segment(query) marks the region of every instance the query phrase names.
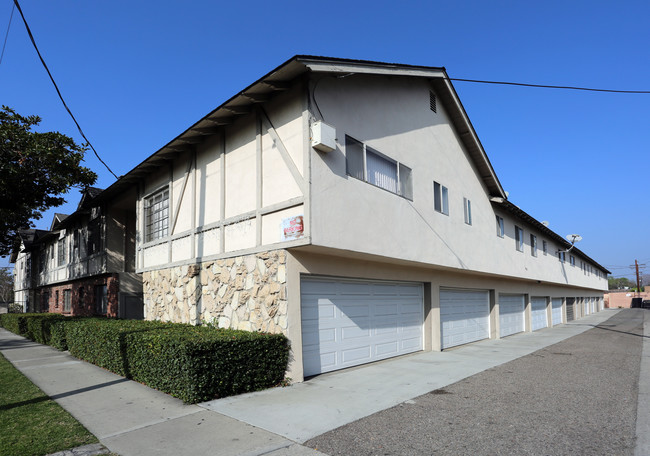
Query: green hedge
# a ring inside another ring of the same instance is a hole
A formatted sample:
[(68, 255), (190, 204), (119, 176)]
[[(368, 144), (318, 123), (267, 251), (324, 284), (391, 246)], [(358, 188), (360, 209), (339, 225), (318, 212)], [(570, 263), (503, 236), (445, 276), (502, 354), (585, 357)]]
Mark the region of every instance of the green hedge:
[(2, 314), (0, 318), (0, 324), (9, 330), (41, 343), (49, 344), (62, 350), (68, 349), (72, 355), (123, 376), (140, 382), (191, 403), (268, 388), (277, 385), (283, 381), (289, 358), (289, 343), (284, 335), (257, 333), (152, 321), (143, 321), (82, 317), (65, 317), (59, 314)]

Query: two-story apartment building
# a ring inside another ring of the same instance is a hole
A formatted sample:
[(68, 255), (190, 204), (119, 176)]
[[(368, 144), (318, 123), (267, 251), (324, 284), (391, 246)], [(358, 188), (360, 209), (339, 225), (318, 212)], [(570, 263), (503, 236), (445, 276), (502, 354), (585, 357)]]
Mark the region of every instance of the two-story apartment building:
[(61, 313), (67, 315), (102, 315), (129, 318), (142, 318), (142, 276), (135, 272), (134, 258), (135, 244), (135, 234), (134, 193), (125, 192), (119, 199), (109, 201), (102, 197), (101, 189), (89, 188), (84, 190), (76, 211), (71, 215), (56, 214), (49, 230), (26, 230), (21, 233), (21, 249), (14, 252), (15, 272), (15, 291), (17, 296), (24, 296), (25, 311)]
[(231, 98), (102, 192), (108, 199), (128, 191), (136, 192), (134, 271), (143, 274), (145, 318), (194, 323), (209, 321), (224, 327), (285, 333), (291, 341), (293, 355), (289, 375), (299, 381), (307, 376), (421, 350), (439, 350), (487, 338), (497, 338), (556, 325), (600, 309), (608, 271), (577, 248), (510, 202), (444, 69), (437, 68), (297, 55)]

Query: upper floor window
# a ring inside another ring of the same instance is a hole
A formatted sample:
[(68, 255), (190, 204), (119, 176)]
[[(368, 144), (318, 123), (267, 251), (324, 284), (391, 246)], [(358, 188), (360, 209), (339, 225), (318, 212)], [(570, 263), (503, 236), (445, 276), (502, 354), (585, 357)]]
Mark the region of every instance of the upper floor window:
[(571, 255), (570, 256), (570, 264), (571, 266), (575, 266), (576, 262), (575, 264), (575, 256)]
[(532, 234), (530, 234), (530, 239), (531, 255), (535, 257), (537, 257), (537, 239), (536, 235)]
[(102, 250), (102, 231), (101, 218), (97, 218), (88, 223), (88, 227), (87, 250), (87, 255), (92, 255)]
[(504, 237), (504, 219), (496, 214), (496, 224), (497, 236), (498, 236), (502, 238)]
[(546, 255), (547, 255), (548, 251), (548, 245), (546, 240), (543, 240), (542, 243), (543, 254)]
[(472, 225), (471, 201), (467, 198), (463, 198), (464, 208), (464, 220), (466, 224), (471, 225)]
[(410, 168), (384, 155), (359, 141), (346, 135), (346, 148), (347, 174), (351, 176), (411, 200), (413, 199), (412, 178), (412, 172)]
[(61, 266), (67, 263), (67, 245), (66, 238), (64, 237), (58, 241), (57, 250), (58, 248), (58, 266)]
[(565, 261), (566, 252), (562, 251), (558, 251), (558, 257), (560, 262), (564, 263)]
[(524, 246), (524, 237), (523, 229), (517, 226), (515, 226), (515, 233), (516, 249), (519, 251), (523, 252)]
[(149, 242), (158, 239), (162, 238), (168, 235), (169, 207), (169, 192), (168, 188), (164, 188), (145, 199), (145, 242)]
[(449, 215), (448, 192), (448, 188), (434, 181), (434, 210), (443, 214)]

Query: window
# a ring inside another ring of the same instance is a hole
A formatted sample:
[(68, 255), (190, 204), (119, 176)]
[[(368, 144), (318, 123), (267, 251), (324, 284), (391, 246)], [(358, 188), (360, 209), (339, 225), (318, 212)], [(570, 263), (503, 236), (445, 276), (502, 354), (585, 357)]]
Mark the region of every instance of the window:
[(570, 256), (570, 264), (571, 266), (575, 266), (575, 256), (571, 255)]
[(558, 251), (558, 257), (560, 262), (564, 263), (565, 261), (565, 253), (567, 252), (562, 251)]
[(503, 238), (504, 236), (504, 219), (501, 217), (497, 215), (496, 218), (496, 224), (497, 236)]
[(55, 308), (59, 308), (59, 290), (55, 291)]
[(71, 310), (71, 291), (71, 289), (64, 290), (64, 306), (63, 311), (66, 312), (70, 312)]
[(537, 239), (536, 235), (532, 234), (530, 234), (530, 239), (531, 255), (535, 257), (537, 257)]
[(435, 211), (439, 212), (446, 215), (449, 215), (448, 196), (448, 189), (444, 186), (434, 181), (434, 207)]
[(169, 203), (169, 190), (166, 188), (157, 192), (145, 199), (145, 242), (149, 242), (167, 236), (168, 232), (169, 211), (168, 207)]
[(61, 266), (67, 263), (67, 249), (66, 238), (64, 237), (58, 241), (58, 266)]
[(464, 206), (464, 219), (466, 224), (471, 225), (473, 225), (472, 224), (471, 201), (466, 198), (463, 198)]
[(102, 249), (102, 227), (100, 218), (97, 218), (88, 223), (88, 229), (87, 252), (87, 255), (92, 255), (101, 251)]
[(547, 255), (548, 251), (548, 248), (547, 241), (545, 240), (542, 241), (543, 254), (546, 255)]
[(523, 229), (517, 226), (515, 226), (515, 233), (516, 249), (519, 251), (523, 252), (524, 242), (523, 238), (524, 232), (523, 234)]
[(99, 285), (95, 287), (95, 310), (97, 314), (104, 315), (107, 313), (107, 289), (106, 285)]
[(368, 146), (346, 135), (346, 148), (347, 174), (358, 179), (411, 200), (413, 199), (412, 186), (412, 170), (403, 164), (389, 158)]

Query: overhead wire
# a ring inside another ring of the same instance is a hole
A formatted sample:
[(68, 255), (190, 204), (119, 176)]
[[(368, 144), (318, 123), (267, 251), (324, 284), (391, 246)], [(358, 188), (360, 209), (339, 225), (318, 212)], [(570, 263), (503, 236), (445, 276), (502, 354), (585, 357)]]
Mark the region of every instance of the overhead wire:
[(79, 132), (88, 145), (92, 150), (97, 158), (112, 175), (117, 179), (119, 178), (101, 158), (98, 153), (88, 139), (81, 128), (75, 117), (67, 105), (52, 75), (39, 50), (36, 44), (35, 40), (18, 1), (19, 0), (14, 0), (14, 4), (21, 16), (31, 41), (38, 55), (41, 62), (50, 78), (61, 101), (66, 110), (76, 125)]
[(2, 62), (7, 42), (14, 11), (15, 9), (15, 4), (13, 4), (6, 32), (2, 49), (2, 51), (0, 54), (0, 64), (1, 66)]
[(550, 85), (527, 83), (500, 81), (481, 80), (458, 78), (447, 78), (448, 80), (453, 81), (467, 82), (489, 84), (506, 85), (527, 87), (556, 89), (573, 90), (598, 92), (636, 94), (650, 94), (650, 90), (624, 90), (610, 89), (592, 88), (576, 86), (568, 86)]

